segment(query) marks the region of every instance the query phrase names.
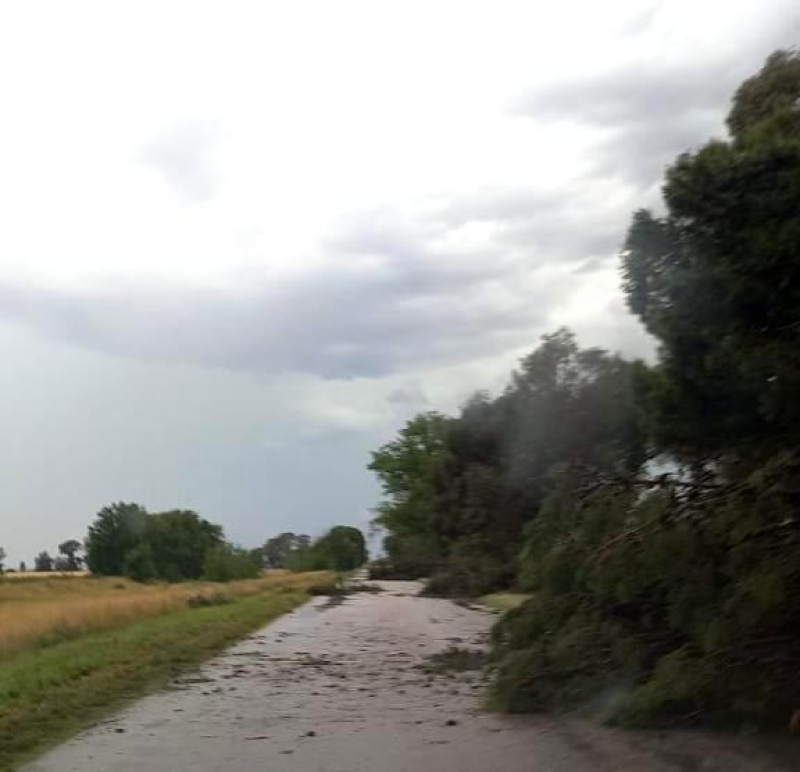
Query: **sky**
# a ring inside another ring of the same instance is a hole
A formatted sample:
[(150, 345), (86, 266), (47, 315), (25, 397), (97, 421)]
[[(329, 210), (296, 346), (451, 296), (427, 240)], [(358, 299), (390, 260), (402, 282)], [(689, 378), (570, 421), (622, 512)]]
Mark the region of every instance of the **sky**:
[(0, 352), (4, 366), (0, 384), (0, 541), (13, 565), (85, 532), (96, 511), (112, 501), (137, 501), (149, 509), (192, 508), (224, 527), (230, 540), (250, 547), (285, 529), (318, 534), (337, 523), (366, 527), (380, 490), (366, 468), (370, 452), (389, 440), (409, 417), (423, 410), (455, 411), (472, 391), (501, 389), (515, 363), (546, 332), (568, 324), (582, 342), (635, 356), (651, 356), (653, 344), (626, 311), (618, 285), (618, 253), (632, 210), (658, 206), (663, 170), (677, 155), (723, 133), (732, 91), (775, 49), (800, 43), (800, 8), (795, 0), (564, 0), (560, 2), (331, 0), (124, 3), (27, 1), (0, 8)]

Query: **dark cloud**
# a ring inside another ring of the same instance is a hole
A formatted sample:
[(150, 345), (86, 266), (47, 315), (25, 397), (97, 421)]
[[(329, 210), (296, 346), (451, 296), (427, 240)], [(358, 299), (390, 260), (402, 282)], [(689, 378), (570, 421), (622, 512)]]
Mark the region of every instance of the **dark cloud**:
[(155, 138), (142, 150), (141, 157), (143, 163), (156, 169), (175, 192), (184, 200), (190, 202), (198, 202), (214, 198), (218, 188), (218, 174), (213, 161), (213, 152), (216, 142), (216, 135), (211, 126), (203, 123), (196, 123), (178, 127)]

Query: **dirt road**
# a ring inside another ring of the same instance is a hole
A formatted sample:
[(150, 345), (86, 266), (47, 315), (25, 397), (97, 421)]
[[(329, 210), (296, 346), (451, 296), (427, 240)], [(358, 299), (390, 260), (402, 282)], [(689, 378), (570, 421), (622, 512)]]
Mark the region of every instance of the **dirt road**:
[(494, 616), (442, 600), (415, 597), (418, 587), (412, 583), (384, 583), (380, 594), (359, 593), (336, 605), (322, 597), (267, 627), (169, 689), (143, 699), (105, 723), (59, 747), (26, 769), (30, 772), (175, 772), (179, 770), (243, 772), (282, 770), (289, 772), (598, 772), (670, 772), (690, 770), (744, 772), (798, 769), (762, 746), (700, 735), (631, 734), (594, 727), (578, 721), (537, 717), (504, 717), (479, 713), (480, 675), (476, 673), (429, 675), (421, 668), (430, 656), (452, 645), (471, 649), (482, 646)]

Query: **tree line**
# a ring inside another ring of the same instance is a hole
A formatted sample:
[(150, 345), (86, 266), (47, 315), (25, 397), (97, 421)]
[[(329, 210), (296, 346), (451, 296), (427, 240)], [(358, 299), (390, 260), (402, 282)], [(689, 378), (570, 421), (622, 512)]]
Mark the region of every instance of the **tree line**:
[[(139, 504), (120, 502), (102, 507), (89, 527), (85, 541), (69, 540), (59, 545), (59, 557), (53, 558), (44, 550), (33, 560), (36, 572), (89, 570), (93, 575), (124, 576), (140, 582), (160, 581), (173, 582), (201, 579), (220, 582), (257, 577), (265, 569), (283, 568), (296, 571), (330, 570), (342, 572), (356, 569), (367, 561), (367, 552), (364, 536), (359, 529), (349, 526), (334, 526), (317, 539), (292, 533), (283, 533), (266, 541), (262, 547), (246, 549), (226, 541), (222, 526), (208, 521), (192, 510), (174, 510), (152, 513)], [(4, 572), (5, 551), (0, 547), (0, 575)], [(27, 566), (22, 562), (19, 571), (27, 571)]]
[[(57, 572), (64, 573), (81, 571), (84, 567), (84, 559), (82, 555), (83, 545), (79, 540), (70, 539), (58, 544), (58, 553), (52, 557), (49, 552), (45, 550), (38, 553), (35, 557), (32, 564), (32, 570), (36, 572)], [(6, 566), (6, 550), (0, 546), (0, 576), (4, 573), (14, 573), (18, 570), (21, 574), (29, 571), (28, 564), (24, 561), (20, 561), (17, 569)]]
[(800, 704), (800, 245), (800, 57), (794, 51), (778, 51), (736, 91), (727, 120), (728, 135), (678, 157), (664, 175), (662, 213), (634, 212), (620, 256), (621, 280), (629, 308), (658, 343), (656, 363), (632, 361), (598, 348), (581, 348), (570, 330), (556, 330), (520, 362), (501, 395), (475, 394), (454, 417), (426, 412), (407, 423), (396, 439), (373, 453), (371, 465), (385, 491), (375, 522), (386, 530), (385, 559), (375, 568), (381, 575), (427, 576), (429, 593), (474, 596), (509, 586), (529, 594), (531, 599), (504, 617), (492, 633), (495, 676), (489, 701), (508, 711), (590, 708), (607, 719), (634, 725), (706, 724), (746, 727), (786, 724)]

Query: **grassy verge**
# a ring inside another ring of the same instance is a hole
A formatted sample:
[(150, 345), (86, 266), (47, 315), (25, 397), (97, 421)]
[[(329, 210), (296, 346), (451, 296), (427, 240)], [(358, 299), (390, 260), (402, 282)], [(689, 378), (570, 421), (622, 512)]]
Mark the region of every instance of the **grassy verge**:
[(483, 596), (477, 600), (479, 603), (499, 612), (506, 612), (519, 606), (532, 596), (528, 594), (522, 593), (500, 592), (502, 593), (494, 593)]
[(120, 627), (16, 654), (0, 661), (0, 770), (10, 770), (55, 742), (89, 726), (110, 709), (129, 699), (164, 684), (182, 670), (200, 662), (269, 621), (295, 608), (307, 599), (307, 586), (320, 582), (320, 575), (306, 577), (306, 587), (296, 576), (291, 583), (271, 586), (256, 594), (231, 598), (228, 603), (190, 608), (185, 606), (180, 610)]

